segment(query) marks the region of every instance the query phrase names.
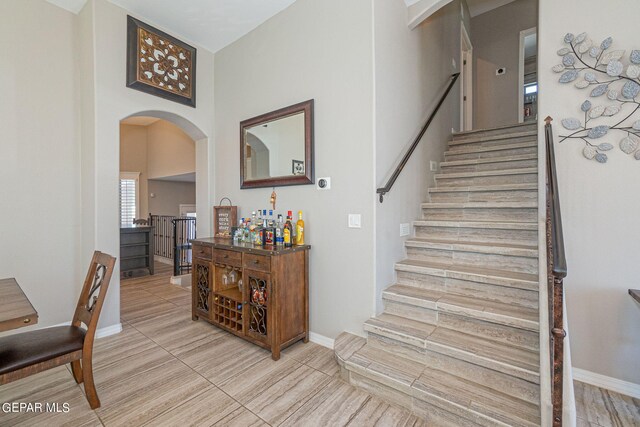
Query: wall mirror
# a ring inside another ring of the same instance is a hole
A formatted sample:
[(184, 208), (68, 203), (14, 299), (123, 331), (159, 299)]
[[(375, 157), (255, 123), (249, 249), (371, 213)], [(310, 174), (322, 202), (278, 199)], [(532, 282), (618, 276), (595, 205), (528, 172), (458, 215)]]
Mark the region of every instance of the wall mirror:
[(241, 188), (253, 188), (310, 184), (314, 184), (313, 145), (313, 99), (246, 120), (240, 122), (240, 170)]

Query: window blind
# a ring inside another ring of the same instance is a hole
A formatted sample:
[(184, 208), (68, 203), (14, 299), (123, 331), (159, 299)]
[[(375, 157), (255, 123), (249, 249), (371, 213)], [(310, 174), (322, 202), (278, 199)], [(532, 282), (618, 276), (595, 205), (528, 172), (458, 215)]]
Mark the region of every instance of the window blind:
[(137, 198), (136, 189), (136, 179), (120, 179), (120, 225), (131, 225), (136, 215), (136, 202)]

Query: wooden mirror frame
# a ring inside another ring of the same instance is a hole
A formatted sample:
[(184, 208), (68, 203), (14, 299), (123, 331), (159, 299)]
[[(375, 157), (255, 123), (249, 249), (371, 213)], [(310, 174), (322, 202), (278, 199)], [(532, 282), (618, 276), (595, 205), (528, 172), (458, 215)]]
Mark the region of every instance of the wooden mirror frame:
[[(314, 123), (314, 100), (312, 99), (277, 110), (240, 122), (240, 189), (297, 185), (314, 184), (314, 131), (313, 127)], [(252, 180), (245, 180), (245, 158), (246, 152), (244, 138), (244, 130), (251, 127), (295, 114), (300, 112), (304, 112), (305, 133), (305, 154), (304, 158), (305, 166), (305, 174), (296, 176), (294, 175)]]

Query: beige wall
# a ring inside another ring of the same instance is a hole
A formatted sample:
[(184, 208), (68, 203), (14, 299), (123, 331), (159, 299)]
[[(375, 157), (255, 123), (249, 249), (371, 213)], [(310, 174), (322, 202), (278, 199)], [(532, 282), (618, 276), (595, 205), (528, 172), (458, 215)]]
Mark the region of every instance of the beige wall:
[(191, 173), (195, 172), (195, 142), (183, 131), (178, 127), (173, 124), (163, 120), (152, 123), (147, 127), (148, 137), (148, 167), (149, 179), (153, 179)]
[[(537, 0), (517, 0), (513, 2), (472, 18), (471, 23), (474, 64), (474, 117), (474, 128), (479, 129), (517, 123), (519, 119), (519, 59), (519, 45), (520, 31), (536, 27), (538, 14), (537, 9)], [(504, 75), (496, 76), (495, 71), (501, 67), (506, 67), (507, 71)]]
[(85, 266), (79, 262), (81, 224), (79, 114), (74, 25), (73, 15), (43, 1), (33, 0), (8, 0), (0, 2), (0, 48), (5, 54), (0, 64), (0, 127), (2, 134), (0, 145), (0, 198), (2, 205), (0, 212), (0, 278), (15, 277), (39, 314), (39, 327), (70, 321), (78, 298)]
[(147, 127), (143, 126), (120, 124), (120, 172), (140, 172), (138, 191), (139, 215), (140, 218), (147, 218), (149, 214), (149, 203), (148, 196), (149, 192), (147, 183), (148, 179)]
[[(617, 149), (621, 133), (604, 138), (598, 142), (611, 142), (616, 148), (609, 154), (609, 163), (605, 165), (586, 160), (581, 154), (584, 144), (580, 141), (568, 141), (558, 144), (558, 136), (565, 133), (560, 124), (560, 119), (568, 117), (581, 117), (580, 105), (588, 95), (575, 88), (573, 84), (563, 85), (557, 82), (559, 75), (552, 72), (551, 68), (561, 61), (555, 52), (563, 46), (562, 40), (566, 32), (580, 33), (585, 30), (597, 44), (610, 35), (614, 40), (614, 49), (632, 50), (640, 48), (637, 35), (637, 18), (640, 14), (640, 3), (618, 0), (605, 5), (594, 0), (568, 0), (564, 2), (540, 0), (541, 17), (539, 37), (539, 71), (540, 93), (539, 103), (541, 118), (549, 115), (554, 118), (555, 149), (567, 255), (568, 273), (565, 284), (572, 358), (574, 367), (640, 385), (640, 305), (631, 299), (626, 290), (639, 287), (640, 267), (635, 258), (640, 252), (640, 229), (637, 224), (637, 216), (640, 211), (640, 171), (638, 162)], [(609, 101), (596, 98), (594, 104)]]
[[(196, 187), (195, 183), (189, 182), (179, 182), (155, 180), (148, 180), (149, 198), (149, 211), (155, 215), (164, 215), (179, 216), (179, 204), (195, 204), (196, 198)], [(153, 193), (154, 197), (149, 196)]]
[[(267, 208), (272, 188), (239, 190), (239, 121), (315, 97), (315, 176), (332, 178), (332, 190), (319, 191), (312, 185), (277, 188), (277, 211), (304, 210), (308, 244), (312, 245), (310, 264), (310, 330), (331, 338), (346, 330), (362, 333), (362, 323), (373, 313), (374, 295), (374, 212), (375, 197), (373, 151), (373, 54), (372, 3), (367, 0), (299, 0), (236, 42), (215, 54), (215, 62), (216, 200), (227, 195), (239, 208), (239, 216), (243, 216), (260, 207)], [(361, 213), (363, 228), (347, 229), (348, 213)]]
[[(412, 31), (407, 26), (406, 19), (407, 9), (403, 0), (375, 0), (375, 55), (376, 171), (375, 178), (377, 186), (382, 187), (398, 161), (415, 137), (449, 81), (451, 74), (460, 70), (453, 67), (452, 60), (460, 64), (460, 50), (461, 6), (459, 1), (454, 1), (441, 9)], [(433, 172), (429, 172), (429, 160), (441, 161), (452, 129), (459, 127), (459, 83), (455, 85), (433, 123), (383, 203), (376, 203), (376, 302), (377, 312), (382, 310), (381, 294), (384, 289), (394, 283), (394, 263), (406, 257), (404, 246), (405, 237), (399, 237), (400, 223), (408, 223), (421, 218), (420, 203), (427, 200), (427, 188), (433, 184)]]

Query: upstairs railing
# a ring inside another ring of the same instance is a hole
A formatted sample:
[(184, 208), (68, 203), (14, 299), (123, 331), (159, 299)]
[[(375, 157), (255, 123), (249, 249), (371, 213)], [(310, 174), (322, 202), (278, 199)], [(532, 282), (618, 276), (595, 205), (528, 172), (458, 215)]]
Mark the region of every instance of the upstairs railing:
[(384, 195), (388, 193), (392, 188), (395, 182), (418, 145), (420, 141), (429, 127), (435, 116), (444, 102), (459, 76), (461, 73), (456, 73), (451, 76), (446, 89), (433, 110), (419, 133), (414, 140), (410, 147), (401, 160), (388, 180), (385, 186), (377, 189), (377, 194), (379, 194), (379, 199), (382, 204)]
[(559, 194), (558, 190), (552, 127), (551, 122), (551, 117), (547, 117), (545, 126), (546, 156), (546, 189), (547, 195), (546, 218), (546, 230), (548, 281), (549, 311), (551, 332), (550, 337), (550, 355), (552, 371), (551, 387), (553, 411), (553, 427), (562, 426), (563, 391), (563, 374), (564, 340), (566, 333), (563, 324), (563, 280), (566, 276), (567, 272)]
[(164, 215), (150, 215), (150, 223), (154, 228), (154, 255), (168, 259), (173, 261), (174, 271), (175, 276), (185, 274), (191, 272), (191, 246), (188, 241), (195, 238), (196, 234), (196, 218), (192, 217), (180, 217)]

